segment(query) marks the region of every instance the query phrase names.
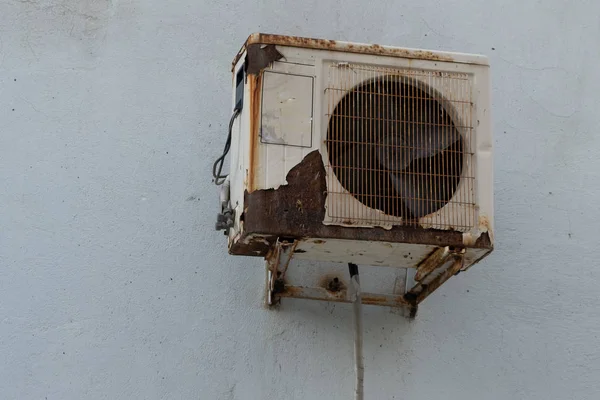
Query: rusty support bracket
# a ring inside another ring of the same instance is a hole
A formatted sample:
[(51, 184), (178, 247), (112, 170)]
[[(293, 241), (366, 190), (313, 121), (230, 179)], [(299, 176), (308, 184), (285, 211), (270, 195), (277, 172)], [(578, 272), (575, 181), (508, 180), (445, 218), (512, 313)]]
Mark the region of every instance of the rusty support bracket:
[[(315, 287), (297, 286), (286, 283), (285, 277), (298, 242), (278, 239), (275, 245), (270, 251), (266, 258), (267, 275), (266, 286), (266, 302), (269, 307), (280, 303), (281, 298), (292, 298), (316, 300), (332, 302), (352, 303), (349, 292), (343, 282), (334, 277), (329, 280), (322, 282), (322, 286)], [(404, 309), (412, 318), (416, 313), (416, 303), (407, 300), (403, 294), (379, 294), (362, 292), (362, 304), (393, 307)]]
[[(394, 294), (362, 293), (362, 304), (384, 306), (404, 309), (412, 319), (416, 316), (418, 305), (452, 276), (463, 270), (465, 249), (448, 246), (437, 249), (418, 266), (414, 279), (416, 283), (406, 294)], [(335, 277), (328, 281), (324, 281), (315, 287), (309, 286), (296, 286), (286, 282), (285, 277), (298, 242), (278, 239), (266, 257), (267, 275), (267, 305), (272, 306), (280, 303), (281, 298), (293, 298), (345, 303), (352, 303), (349, 293), (345, 285)]]
[(295, 241), (289, 241), (277, 239), (275, 245), (266, 257), (267, 275), (267, 304), (270, 306), (277, 304), (279, 300), (277, 294), (285, 290), (285, 276), (293, 255), (295, 249), (298, 243)]
[(464, 266), (464, 259), (465, 249), (457, 249), (448, 247), (437, 249), (423, 264), (418, 267), (415, 276), (416, 284), (403, 296), (407, 301), (416, 304), (421, 302), (451, 277), (459, 273)]
[[(346, 288), (341, 289), (337, 291), (333, 291), (323, 287), (308, 287), (302, 286), (284, 285), (284, 290), (276, 295), (279, 297), (298, 298), (302, 299), (319, 300), (333, 302), (352, 303)], [(361, 292), (362, 304), (383, 306), (396, 307), (406, 307), (411, 308), (414, 306), (401, 295), (385, 294), (378, 294)]]

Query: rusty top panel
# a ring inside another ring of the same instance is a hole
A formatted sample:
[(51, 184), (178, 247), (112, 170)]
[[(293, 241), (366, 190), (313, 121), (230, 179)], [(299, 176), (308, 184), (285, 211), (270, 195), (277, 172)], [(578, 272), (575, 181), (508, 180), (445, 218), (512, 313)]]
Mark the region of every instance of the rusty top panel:
[(450, 62), (480, 65), (489, 65), (488, 57), (481, 55), (436, 51), (397, 47), (375, 44), (354, 43), (334, 40), (309, 38), (260, 33), (255, 33), (250, 35), (232, 62), (232, 70), (248, 47), (253, 44), (264, 45), (273, 45), (306, 48), (321, 50), (346, 52), (373, 55), (406, 58)]

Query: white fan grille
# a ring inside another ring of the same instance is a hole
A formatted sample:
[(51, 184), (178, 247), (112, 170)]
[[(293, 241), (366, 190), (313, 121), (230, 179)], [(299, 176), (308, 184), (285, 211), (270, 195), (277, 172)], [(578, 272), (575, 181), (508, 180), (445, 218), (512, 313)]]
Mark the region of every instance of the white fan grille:
[(345, 63), (334, 63), (329, 68), (326, 87), (328, 131), (326, 142), (329, 162), (327, 166), (328, 177), (327, 214), (332, 222), (347, 225), (408, 225), (447, 229), (466, 230), (474, 226), (476, 217), (474, 197), (473, 144), (471, 74), (406, 69), (397, 69)]

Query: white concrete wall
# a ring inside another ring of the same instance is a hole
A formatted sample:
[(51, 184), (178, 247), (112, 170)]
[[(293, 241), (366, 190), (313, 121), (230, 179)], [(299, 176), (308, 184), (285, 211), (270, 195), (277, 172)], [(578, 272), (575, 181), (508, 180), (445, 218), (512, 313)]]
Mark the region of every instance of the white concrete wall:
[(597, 257), (600, 183), (600, 74), (600, 4), (596, 1), (468, 1), (368, 2), (356, 1), (234, 2), (110, 0), (4, 0), (0, 2), (0, 398), (5, 399), (350, 399), (353, 381), (350, 307), (288, 300), (277, 313), (261, 306), (264, 273), (260, 260), (228, 257), (223, 235), (212, 230), (217, 204), (210, 172), (212, 160), (222, 150), (230, 111), (230, 61), (249, 32), (259, 31), (489, 54), (492, 62), (496, 167), (496, 252), (482, 264), (450, 281), (423, 304), (417, 320), (410, 323), (385, 309), (365, 309), (366, 394), (368, 399), (594, 399), (600, 397), (600, 270)]

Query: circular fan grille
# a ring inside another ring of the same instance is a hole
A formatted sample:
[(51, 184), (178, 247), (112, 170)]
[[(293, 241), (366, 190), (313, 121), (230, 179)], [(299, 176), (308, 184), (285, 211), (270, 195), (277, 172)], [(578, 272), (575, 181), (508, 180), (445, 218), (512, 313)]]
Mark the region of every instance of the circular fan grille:
[(448, 203), (457, 189), (462, 171), (464, 143), (449, 113), (440, 102), (429, 94), (426, 88), (406, 78), (386, 76), (363, 83), (349, 91), (336, 106), (328, 124), (327, 146), (330, 164), (341, 185), (362, 204), (390, 215), (403, 218), (408, 223), (438, 210)]

